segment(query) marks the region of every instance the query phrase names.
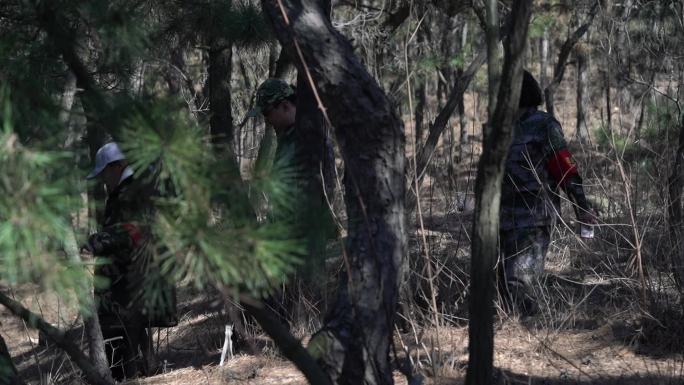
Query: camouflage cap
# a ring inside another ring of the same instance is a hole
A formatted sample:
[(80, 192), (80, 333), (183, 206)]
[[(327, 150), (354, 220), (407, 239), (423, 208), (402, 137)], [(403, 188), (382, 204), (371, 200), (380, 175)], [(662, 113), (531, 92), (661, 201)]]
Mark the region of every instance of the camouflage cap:
[(256, 97), (255, 107), (250, 110), (247, 115), (249, 117), (255, 117), (262, 113), (264, 109), (295, 94), (295, 92), (293, 88), (283, 80), (275, 78), (269, 78), (258, 87)]

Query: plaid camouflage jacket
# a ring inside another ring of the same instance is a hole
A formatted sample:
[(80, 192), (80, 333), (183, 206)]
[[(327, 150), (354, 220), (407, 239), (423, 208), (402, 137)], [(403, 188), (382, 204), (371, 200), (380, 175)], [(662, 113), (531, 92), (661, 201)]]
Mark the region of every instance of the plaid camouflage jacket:
[(538, 226), (548, 226), (553, 224), (556, 216), (560, 214), (560, 203), (559, 186), (564, 190), (572, 202), (576, 204), (577, 208), (590, 209), (582, 187), (581, 178), (576, 173), (567, 178), (562, 184), (551, 175), (549, 165), (558, 153), (567, 150), (567, 145), (559, 122), (547, 113), (530, 108), (514, 125), (512, 142), (506, 162), (502, 190), (500, 218), (500, 229), (505, 230)]
[(144, 293), (145, 286), (163, 281), (158, 270), (152, 266), (152, 253), (157, 246), (153, 244), (150, 225), (154, 214), (153, 199), (156, 193), (152, 184), (143, 182), (133, 175), (124, 180), (108, 195), (105, 211), (105, 217), (102, 230), (88, 238), (95, 255), (106, 258), (103, 264), (99, 264), (95, 274), (99, 277), (106, 278), (109, 284), (104, 287), (96, 288), (96, 296), (98, 300), (98, 312), (104, 325), (108, 318), (119, 319), (155, 313), (153, 317), (147, 319), (157, 326), (164, 326), (168, 323), (173, 324), (175, 319), (175, 290), (171, 284), (163, 284), (163, 293), (155, 298), (164, 298), (164, 305), (149, 305)]

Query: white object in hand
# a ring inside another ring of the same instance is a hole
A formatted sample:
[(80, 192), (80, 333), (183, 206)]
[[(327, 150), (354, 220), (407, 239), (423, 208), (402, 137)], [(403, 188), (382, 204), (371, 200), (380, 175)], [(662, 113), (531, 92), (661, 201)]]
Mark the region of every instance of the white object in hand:
[(233, 348), (232, 344), (233, 324), (226, 324), (225, 329), (225, 339), (223, 347), (219, 366), (223, 366), (227, 354), (229, 351), (229, 359), (233, 359)]
[(581, 238), (584, 238), (589, 239), (594, 238), (594, 230), (593, 226), (589, 225), (585, 225), (583, 224), (581, 225), (580, 226), (580, 234)]

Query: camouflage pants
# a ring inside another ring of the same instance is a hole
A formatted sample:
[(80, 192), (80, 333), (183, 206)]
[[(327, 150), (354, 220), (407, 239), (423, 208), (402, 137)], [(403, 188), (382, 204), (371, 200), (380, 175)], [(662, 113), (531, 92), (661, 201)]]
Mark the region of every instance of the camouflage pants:
[(500, 254), (501, 258), (499, 266), (499, 289), (506, 305), (514, 308), (526, 315), (536, 313), (538, 309), (537, 297), (538, 281), (543, 273), (545, 258), (550, 242), (551, 226), (542, 226), (500, 231)]

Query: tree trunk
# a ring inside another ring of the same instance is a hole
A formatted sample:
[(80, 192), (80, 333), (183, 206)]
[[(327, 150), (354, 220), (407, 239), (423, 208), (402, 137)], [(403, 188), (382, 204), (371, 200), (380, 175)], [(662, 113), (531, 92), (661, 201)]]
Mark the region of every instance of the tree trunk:
[(0, 385), (24, 385), (23, 380), (19, 377), (18, 372), (13, 362), (10, 354), (6, 344), (1, 334), (0, 336)]
[[(106, 357), (104, 341), (96, 309), (92, 300), (92, 284), (84, 282), (79, 289), (87, 293), (89, 303), (81, 303), (81, 308), (85, 311), (83, 315), (83, 322), (89, 348), (89, 355), (94, 367), (102, 377), (113, 382), (110, 371), (109, 364)], [(69, 125), (69, 119), (75, 96), (76, 86), (76, 78), (71, 71), (68, 71), (66, 84), (61, 103), (62, 110), (60, 111), (59, 118), (61, 124), (65, 127)], [(69, 238), (65, 240), (65, 248), (68, 258), (78, 266), (84, 266), (80, 257), (78, 244), (73, 231), (69, 233)], [(68, 138), (65, 147), (70, 148), (73, 144), (71, 138)]]
[[(459, 96), (458, 101), (459, 122), (460, 128), (460, 139), (461, 151), (463, 148), (468, 143), (467, 124), (467, 118), (465, 112), (465, 101), (464, 97), (465, 93), (464, 89), (464, 93)], [(468, 20), (464, 17), (463, 26), (461, 32), (461, 37), (460, 50), (464, 55), (467, 44), (468, 30)], [(458, 74), (458, 78), (461, 78), (463, 74), (463, 70), (459, 70)]]
[[(58, 116), (60, 123), (66, 127), (69, 123), (69, 120), (76, 93), (76, 77), (71, 71), (67, 71), (65, 84), (63, 93), (60, 101), (60, 105), (61, 109)], [(73, 141), (68, 139), (67, 147), (70, 146)]]
[[(611, 98), (611, 86), (610, 71), (606, 69), (604, 72), (604, 90), (606, 114), (607, 124), (607, 128), (608, 132), (612, 132), (612, 121)], [(607, 56), (606, 58), (606, 62), (610, 62)]]
[[(672, 168), (672, 172), (669, 178), (668, 189), (668, 207), (670, 238), (673, 242), (672, 263), (674, 277), (681, 293), (683, 293), (682, 298), (684, 297), (684, 244), (682, 240), (684, 235), (682, 212), (682, 194), (684, 187), (681, 168), (684, 160), (684, 119), (680, 119), (680, 125), (679, 142)], [(684, 305), (684, 298), (682, 301)]]
[(577, 111), (576, 116), (576, 136), (579, 141), (583, 143), (587, 141), (589, 137), (588, 123), (589, 119), (588, 113), (589, 107), (588, 72), (587, 60), (588, 48), (583, 44), (578, 44), (575, 51), (576, 55), (576, 107)]
[[(95, 155), (97, 151), (104, 143), (107, 128), (111, 128), (114, 124), (108, 119), (102, 119), (108, 111), (106, 102), (99, 91), (95, 81), (77, 52), (77, 31), (65, 28), (69, 24), (59, 17), (59, 13), (50, 7), (55, 4), (46, 4), (37, 10), (38, 17), (54, 44), (59, 50), (78, 86), (84, 92), (79, 96), (87, 119), (86, 137), (91, 163), (94, 164)], [(62, 332), (41, 320), (35, 321), (38, 327), (68, 353), (90, 381), (96, 384), (113, 384), (109, 367), (104, 356), (104, 345), (98, 319), (95, 314), (84, 321), (89, 341), (92, 364), (77, 347), (64, 339)], [(97, 225), (103, 222), (104, 211), (101, 205), (97, 205), (96, 202), (104, 202), (105, 195), (104, 186), (100, 182), (88, 189), (88, 204), (89, 218), (94, 218)], [(2, 303), (28, 322), (33, 323), (32, 317), (37, 317), (18, 305), (18, 303)], [(67, 100), (73, 96), (67, 95), (63, 100), (64, 106), (73, 104), (73, 100)], [(62, 123), (66, 123), (69, 117), (67, 113), (60, 116)]]
[(285, 80), (289, 73), (295, 69), (291, 59), (285, 50), (280, 50), (279, 56), (276, 62), (275, 71), (269, 76)]
[(549, 32), (547, 27), (545, 27), (541, 38), (540, 61), (540, 77), (539, 75), (541, 89), (543, 90), (546, 88), (548, 80), (548, 67), (549, 45)]
[(211, 115), (210, 120), (210, 133), (213, 145), (227, 146), (232, 143), (233, 137), (233, 122), (231, 110), (231, 103), (230, 82), (232, 71), (232, 50), (229, 44), (218, 43), (213, 45), (209, 52), (209, 72), (208, 81), (209, 87)]
[(309, 71), (329, 120), (334, 127), (346, 168), (345, 186), (348, 221), (348, 235), (345, 247), (348, 270), (341, 281), (338, 301), (328, 315), (325, 327), (311, 339), (310, 349), (334, 381), (343, 384), (392, 384), (392, 368), (388, 358), (397, 301), (399, 272), (405, 260), (406, 242), (404, 225), (405, 141), (402, 123), (386, 96), (355, 55), (351, 44), (332, 26), (317, 0), (262, 0), (262, 7), (271, 19), (276, 35), (286, 49), (292, 53), (299, 71), (305, 73)]
[[(512, 13), (511, 30), (504, 44), (505, 54), (503, 66), (498, 87), (491, 84), (497, 77), (497, 60), (490, 61), (490, 92), (498, 89), (494, 108), (491, 108), (496, 95), (490, 93), (490, 112), (488, 124), (484, 127), (483, 138), (483, 150), (479, 163), (475, 189), (476, 199), (475, 218), (472, 241), (469, 305), (469, 360), (466, 378), (466, 385), (488, 385), (492, 383), (493, 361), (493, 303), (495, 292), (495, 266), (498, 254), (497, 245), (499, 225), (500, 194), (505, 162), (511, 139), (511, 129), (517, 112), (528, 26), (532, 7), (532, 0), (517, 1)], [(498, 44), (498, 30), (497, 1), (489, 0), (487, 10), (487, 42), (490, 55), (496, 52), (495, 48)]]
[[(423, 135), (423, 131), (425, 120), (427, 89), (426, 85), (427, 81), (427, 76), (418, 72), (414, 77), (416, 83), (413, 87), (415, 101), (413, 115), (414, 113), (414, 128), (415, 146), (414, 151), (421, 146)], [(425, 52), (426, 46), (430, 40), (430, 27), (432, 23), (432, 18), (426, 17), (417, 32), (417, 45), (414, 53), (416, 57), (421, 57)], [(407, 55), (411, 55), (413, 53), (407, 52)]]
[(301, 214), (298, 218), (304, 222), (297, 224), (300, 228), (307, 230), (305, 235), (307, 239), (307, 259), (304, 268), (306, 281), (310, 283), (319, 282), (318, 276), (325, 273), (325, 247), (328, 239), (332, 237), (334, 226), (325, 194), (334, 192), (334, 158), (331, 141), (327, 134), (325, 120), (321, 112), (318, 108), (314, 93), (306, 76), (303, 72), (299, 70), (297, 78), (297, 108), (295, 128), (298, 146), (296, 164), (302, 174), (299, 176), (302, 189), (302, 193), (298, 198)]
[(425, 78), (420, 75), (415, 78), (419, 81), (418, 82), (415, 92), (416, 104), (415, 103), (414, 114), (415, 118), (414, 119), (415, 140), (416, 148), (419, 148), (422, 142), (423, 132), (423, 128), (427, 94), (426, 93), (426, 89)]
[[(92, 281), (89, 280), (81, 284), (80, 290), (88, 293), (85, 302), (80, 303), (89, 352), (89, 357), (93, 367), (101, 377), (109, 381), (113, 382), (111, 375), (110, 367), (105, 352), (105, 345), (96, 306), (93, 300)], [(74, 232), (69, 232), (69, 238), (65, 240), (65, 250), (69, 260), (77, 266), (85, 266), (82, 261)]]

